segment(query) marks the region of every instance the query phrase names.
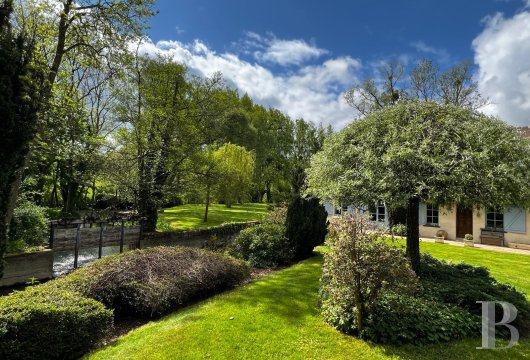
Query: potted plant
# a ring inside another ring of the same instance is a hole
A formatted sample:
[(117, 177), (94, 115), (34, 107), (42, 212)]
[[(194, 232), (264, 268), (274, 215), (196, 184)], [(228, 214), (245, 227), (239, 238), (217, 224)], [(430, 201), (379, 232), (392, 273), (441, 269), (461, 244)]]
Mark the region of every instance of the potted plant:
[(471, 234), (465, 234), (464, 239), (464, 246), (469, 247), (474, 247), (473, 235)]
[(444, 243), (445, 238), (447, 238), (448, 234), (445, 230), (438, 230), (436, 233), (435, 239), (435, 243)]

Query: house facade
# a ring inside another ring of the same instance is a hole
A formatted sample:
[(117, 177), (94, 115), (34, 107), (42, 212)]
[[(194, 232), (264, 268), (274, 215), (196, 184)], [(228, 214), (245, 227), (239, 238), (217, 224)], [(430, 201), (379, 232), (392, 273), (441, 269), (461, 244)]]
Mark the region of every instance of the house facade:
[[(439, 230), (444, 230), (447, 234), (446, 240), (462, 240), (466, 234), (472, 234), (475, 242), (492, 245), (505, 246), (530, 250), (530, 216), (527, 210), (515, 207), (499, 209), (487, 208), (465, 208), (457, 206), (450, 208), (440, 207), (421, 203), (419, 210), (419, 229), (420, 237), (431, 238), (436, 237)], [(348, 213), (369, 213), (372, 219), (383, 227), (389, 227), (388, 212), (385, 206), (381, 204), (377, 206), (357, 208), (350, 206), (338, 207), (327, 201), (324, 206), (330, 216)]]

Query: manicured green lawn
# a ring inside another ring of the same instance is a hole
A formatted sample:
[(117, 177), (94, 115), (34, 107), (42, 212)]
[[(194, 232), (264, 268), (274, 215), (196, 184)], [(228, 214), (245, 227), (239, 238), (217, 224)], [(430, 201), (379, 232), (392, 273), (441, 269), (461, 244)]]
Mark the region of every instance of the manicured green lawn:
[(170, 225), (171, 229), (178, 230), (200, 229), (220, 225), (226, 223), (238, 223), (259, 220), (268, 212), (267, 208), (267, 204), (258, 204), (250, 203), (248, 204), (236, 204), (229, 208), (221, 204), (213, 204), (209, 206), (208, 223), (203, 223), (204, 211), (204, 205), (197, 205), (191, 204), (178, 206), (171, 208), (164, 209), (164, 212), (159, 215), (159, 219), (158, 230), (164, 230), (163, 222)]
[[(319, 313), (318, 300), (318, 289), (322, 258), (318, 256), (232, 291), (174, 313), (159, 320), (147, 324), (131, 332), (112, 345), (92, 355), (92, 359), (399, 359), (530, 359), (530, 340), (524, 340), (520, 345), (508, 350), (475, 350), (480, 344), (480, 338), (446, 344), (418, 347), (408, 346), (398, 347), (374, 345), (342, 334), (324, 323)], [(513, 277), (518, 288), (530, 297), (530, 256), (496, 253), (478, 249), (467, 249), (446, 245), (422, 243), (422, 249), (431, 251), (433, 255), (443, 258), (487, 265), (494, 275), (509, 282)]]

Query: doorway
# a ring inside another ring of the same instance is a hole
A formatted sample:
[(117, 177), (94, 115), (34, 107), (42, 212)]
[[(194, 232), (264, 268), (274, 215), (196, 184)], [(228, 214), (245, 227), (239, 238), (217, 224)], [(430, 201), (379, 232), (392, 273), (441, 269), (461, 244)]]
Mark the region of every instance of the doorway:
[(473, 234), (473, 213), (472, 208), (459, 206), (457, 207), (456, 222), (456, 238), (464, 238), (465, 234)]

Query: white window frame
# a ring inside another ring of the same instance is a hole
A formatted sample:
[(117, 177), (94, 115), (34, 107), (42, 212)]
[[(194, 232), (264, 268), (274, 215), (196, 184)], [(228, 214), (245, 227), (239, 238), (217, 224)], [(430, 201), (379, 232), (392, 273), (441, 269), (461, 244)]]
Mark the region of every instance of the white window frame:
[[(500, 208), (489, 208), (486, 210), (485, 227), (487, 228), (504, 229), (504, 209)], [(489, 220), (490, 214), (493, 214), (493, 225), (495, 226), (491, 226), (488, 224)], [(496, 226), (499, 221), (503, 225), (501, 226)], [(500, 219), (498, 218), (499, 216), (500, 214)]]
[[(435, 205), (431, 205), (427, 204), (426, 207), (426, 221), (427, 225), (439, 226), (439, 207)], [(431, 211), (431, 215), (429, 215), (429, 211)], [(438, 221), (433, 221), (436, 219)], [(436, 215), (433, 214), (436, 213)]]

